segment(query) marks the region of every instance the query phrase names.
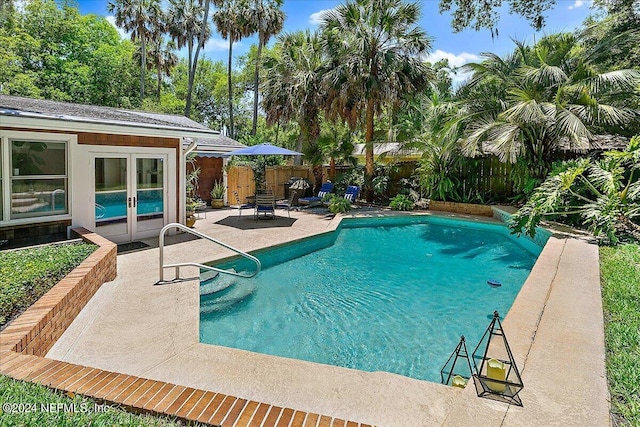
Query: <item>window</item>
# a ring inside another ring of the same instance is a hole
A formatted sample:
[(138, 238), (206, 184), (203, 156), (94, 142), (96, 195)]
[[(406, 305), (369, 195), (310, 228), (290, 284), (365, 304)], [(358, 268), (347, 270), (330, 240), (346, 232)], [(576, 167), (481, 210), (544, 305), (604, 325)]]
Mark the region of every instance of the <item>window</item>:
[(11, 199), (10, 218), (14, 219), (65, 214), (69, 212), (68, 208), (67, 143), (58, 141), (45, 141), (13, 139), (9, 141), (10, 153), (10, 169), (5, 173), (10, 177), (11, 187)]

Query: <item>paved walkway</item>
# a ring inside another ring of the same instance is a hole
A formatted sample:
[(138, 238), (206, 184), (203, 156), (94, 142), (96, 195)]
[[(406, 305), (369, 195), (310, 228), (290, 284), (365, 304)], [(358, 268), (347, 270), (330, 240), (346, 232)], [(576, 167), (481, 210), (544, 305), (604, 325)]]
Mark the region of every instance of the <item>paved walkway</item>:
[[(525, 388), (521, 394), (525, 407), (517, 408), (477, 398), (472, 387), (462, 390), (382, 372), (365, 372), (198, 343), (199, 297), (197, 280), (158, 286), (158, 249), (153, 248), (118, 256), (118, 278), (102, 286), (46, 357), (102, 369), (235, 396), (248, 400), (382, 426), (483, 425), (609, 425), (598, 267), (597, 248), (582, 241), (551, 239), (504, 322), (509, 341), (522, 369)], [(320, 215), (292, 212), (292, 220), (254, 221), (245, 210), (242, 220), (236, 219), (237, 211), (229, 209), (210, 213), (196, 223), (196, 229), (243, 250), (250, 251), (334, 230), (340, 220)], [(209, 261), (232, 255), (229, 251), (202, 240), (190, 240), (184, 235), (171, 237), (172, 244), (164, 250), (167, 261)], [(194, 277), (198, 273), (193, 269), (186, 275)], [(381, 215), (374, 211), (365, 215)]]

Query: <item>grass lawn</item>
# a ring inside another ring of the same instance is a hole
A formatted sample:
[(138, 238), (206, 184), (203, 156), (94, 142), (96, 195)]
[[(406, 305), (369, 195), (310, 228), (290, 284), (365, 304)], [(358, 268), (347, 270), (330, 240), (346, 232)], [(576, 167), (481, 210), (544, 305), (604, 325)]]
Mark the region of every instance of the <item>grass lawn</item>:
[(640, 426), (640, 245), (624, 245), (615, 248), (605, 247), (600, 249), (605, 329), (606, 361), (612, 405), (611, 411), (614, 415), (614, 425), (625, 425)]
[(70, 396), (39, 385), (21, 381), (17, 381), (5, 376), (0, 375), (0, 403), (5, 410), (0, 409), (0, 426), (54, 426), (58, 427), (93, 426), (155, 426), (164, 427), (186, 425), (169, 417), (156, 417), (149, 415), (132, 414), (116, 407), (107, 406), (95, 408), (95, 402), (80, 395)]
[[(0, 374), (0, 426), (122, 426), (179, 426), (185, 424), (171, 417), (156, 417), (148, 415), (131, 414), (115, 406), (96, 410), (96, 402), (81, 396), (68, 395), (36, 384), (16, 380)], [(51, 245), (15, 251), (0, 251), (0, 321), (0, 325), (4, 325), (15, 316), (30, 306), (97, 248), (88, 244), (66, 244), (64, 245)]]

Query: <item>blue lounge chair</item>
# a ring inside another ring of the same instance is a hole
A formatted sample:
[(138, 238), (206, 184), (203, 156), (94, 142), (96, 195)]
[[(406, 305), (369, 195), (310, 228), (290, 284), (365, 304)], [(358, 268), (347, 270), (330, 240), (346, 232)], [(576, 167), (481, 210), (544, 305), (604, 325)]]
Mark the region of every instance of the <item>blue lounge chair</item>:
[(346, 190), (345, 193), (344, 198), (350, 201), (352, 204), (355, 203), (356, 199), (359, 195), (360, 187), (357, 186), (349, 185)]
[(334, 184), (330, 182), (325, 182), (327, 183), (323, 183), (316, 197), (312, 197), (300, 198), (298, 200), (299, 204), (311, 206), (321, 204), (324, 197), (328, 194), (332, 192)]

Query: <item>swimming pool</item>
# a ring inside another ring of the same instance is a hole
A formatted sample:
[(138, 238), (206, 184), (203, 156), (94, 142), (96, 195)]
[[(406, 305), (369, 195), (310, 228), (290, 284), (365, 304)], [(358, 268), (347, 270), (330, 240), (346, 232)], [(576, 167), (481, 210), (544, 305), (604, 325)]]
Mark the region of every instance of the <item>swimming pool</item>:
[[(422, 380), (439, 381), (439, 370), (455, 347), (461, 335), (466, 335), (471, 352), (483, 333), (494, 310), (506, 315), (542, 248), (524, 238), (516, 239), (501, 225), (422, 216), (343, 220), (337, 231), (255, 253), (263, 264), (263, 271), (255, 279), (240, 279), (224, 276), (201, 282), (200, 319), (200, 342), (368, 371), (386, 371)], [(241, 260), (233, 260), (219, 265), (248, 271), (250, 266)], [(490, 278), (502, 281), (502, 287), (491, 287), (486, 283)]]

